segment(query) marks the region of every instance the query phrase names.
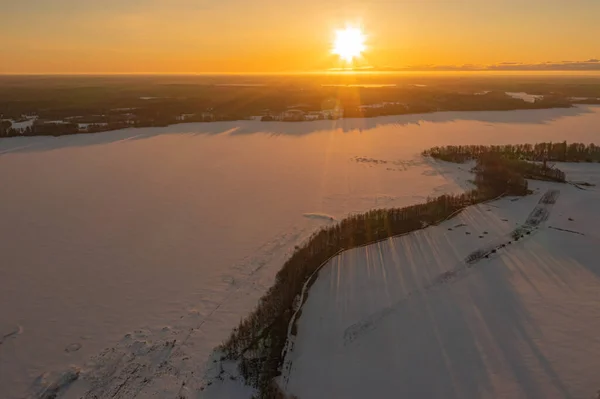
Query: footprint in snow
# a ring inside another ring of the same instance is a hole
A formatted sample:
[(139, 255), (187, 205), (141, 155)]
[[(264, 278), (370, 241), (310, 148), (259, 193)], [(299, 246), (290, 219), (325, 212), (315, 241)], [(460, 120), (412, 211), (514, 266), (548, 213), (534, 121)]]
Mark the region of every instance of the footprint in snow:
[(83, 346), (79, 343), (71, 343), (65, 348), (65, 352), (70, 353), (78, 351)]

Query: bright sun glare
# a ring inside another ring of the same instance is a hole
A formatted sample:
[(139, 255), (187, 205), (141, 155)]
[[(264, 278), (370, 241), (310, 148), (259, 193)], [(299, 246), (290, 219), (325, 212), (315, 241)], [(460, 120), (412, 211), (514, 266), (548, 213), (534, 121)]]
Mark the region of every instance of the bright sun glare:
[(353, 59), (359, 57), (365, 49), (365, 41), (366, 39), (364, 34), (359, 28), (347, 27), (345, 29), (335, 31), (335, 39), (332, 51), (332, 53), (338, 55), (347, 62), (352, 62)]

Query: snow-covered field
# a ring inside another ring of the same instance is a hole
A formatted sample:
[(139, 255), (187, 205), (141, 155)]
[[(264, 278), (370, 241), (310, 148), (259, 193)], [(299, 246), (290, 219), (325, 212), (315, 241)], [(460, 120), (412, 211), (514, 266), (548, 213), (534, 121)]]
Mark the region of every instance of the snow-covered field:
[[(165, 128), (131, 129), (87, 135), (0, 139), (0, 398), (42, 397), (56, 393), (61, 397), (166, 397), (194, 393), (205, 385), (204, 375), (211, 351), (254, 306), (292, 250), (319, 227), (350, 214), (376, 207), (403, 206), (423, 201), (427, 196), (463, 190), (470, 176), (462, 169), (422, 160), (418, 152), (433, 145), (534, 142), (544, 140), (599, 141), (600, 107), (580, 107), (568, 109), (505, 112), (447, 113), (349, 120), (287, 123), (252, 121), (178, 125)], [(77, 378), (68, 390), (58, 386)], [(206, 389), (205, 394), (220, 394)]]
[[(600, 386), (600, 318), (600, 231), (600, 190), (596, 187), (583, 190), (567, 184), (530, 182), (536, 194), (523, 198), (507, 198), (470, 208), (455, 218), (434, 227), (373, 245), (345, 252), (324, 268), (309, 293), (300, 318), (294, 349), (285, 361), (289, 367), (282, 378), (287, 390), (301, 398), (332, 398), (399, 397), (422, 398), (595, 398)], [(571, 178), (600, 185), (600, 165), (561, 165)], [(509, 233), (537, 214), (539, 209), (547, 210), (550, 216), (516, 242)], [(480, 248), (493, 251), (488, 258), (469, 264), (464, 261), (466, 256)], [(537, 203), (549, 189), (561, 192), (555, 204)]]

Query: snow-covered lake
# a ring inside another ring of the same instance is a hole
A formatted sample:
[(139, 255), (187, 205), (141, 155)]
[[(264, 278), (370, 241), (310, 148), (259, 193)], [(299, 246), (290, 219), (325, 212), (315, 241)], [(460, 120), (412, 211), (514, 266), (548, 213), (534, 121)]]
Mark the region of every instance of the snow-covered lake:
[[(555, 140), (599, 142), (600, 107), (584, 106), (568, 109), (500, 112), (457, 112), (361, 119), (291, 123), (249, 121), (176, 125), (164, 128), (131, 129), (87, 135), (1, 139), (0, 149), (0, 398), (18, 398), (44, 385), (70, 366), (81, 368), (82, 374), (106, 364), (101, 350), (112, 346), (125, 353), (132, 336), (145, 342), (183, 334), (188, 348), (180, 348), (199, 375), (212, 348), (223, 341), (240, 319), (253, 308), (288, 255), (317, 228), (347, 215), (376, 207), (403, 206), (422, 201), (429, 195), (461, 191), (468, 183), (445, 176), (443, 169), (419, 157), (419, 151), (436, 144), (517, 143)], [(176, 379), (160, 382), (163, 392), (177, 393), (182, 383)], [(151, 383), (143, 393), (159, 392)]]

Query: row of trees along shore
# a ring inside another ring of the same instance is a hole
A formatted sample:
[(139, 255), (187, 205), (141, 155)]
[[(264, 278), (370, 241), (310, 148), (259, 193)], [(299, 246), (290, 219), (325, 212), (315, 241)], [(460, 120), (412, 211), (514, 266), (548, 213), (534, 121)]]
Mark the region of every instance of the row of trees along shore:
[(124, 122), (98, 123), (90, 123), (84, 128), (80, 128), (78, 123), (35, 123), (24, 128), (18, 128), (12, 127), (10, 121), (0, 121), (0, 138), (5, 137), (51, 136), (55, 137), (67, 135), (104, 132), (105, 131), (121, 129), (134, 126)]
[[(511, 160), (498, 153), (481, 151), (474, 169), (476, 189), (457, 195), (444, 195), (429, 199), (424, 203), (401, 208), (371, 210), (363, 214), (353, 215), (332, 226), (326, 227), (314, 233), (306, 243), (297, 249), (276, 275), (275, 283), (260, 300), (254, 311), (235, 328), (230, 336), (220, 347), (226, 357), (238, 361), (240, 371), (247, 384), (258, 389), (262, 398), (284, 398), (274, 379), (279, 375), (285, 355), (284, 350), (287, 339), (288, 326), (293, 315), (295, 302), (305, 283), (322, 264), (340, 251), (376, 242), (394, 236), (408, 233), (440, 222), (468, 206), (496, 198), (502, 195), (526, 195), (529, 191), (522, 164), (528, 162)], [(547, 178), (536, 168), (529, 177)], [(291, 332), (295, 335), (295, 325)], [(309, 285), (315, 282), (312, 278)]]
[(0, 121), (0, 137), (11, 137), (34, 136), (59, 136), (80, 133), (78, 124), (74, 123), (49, 123), (37, 124), (35, 123), (25, 128), (15, 128), (10, 125), (12, 125), (10, 121)]
[(533, 144), (501, 145), (494, 146), (474, 145), (467, 145), (436, 147), (423, 151), (423, 155), (430, 156), (442, 160), (452, 162), (463, 162), (474, 159), (477, 159), (480, 155), (488, 153), (497, 153), (507, 158), (531, 161), (576, 162), (600, 162), (600, 147), (594, 144), (574, 143), (570, 143), (564, 142), (544, 142)]

